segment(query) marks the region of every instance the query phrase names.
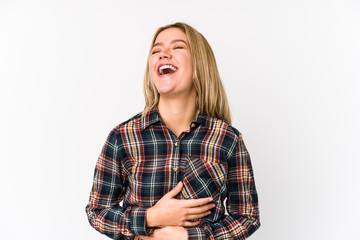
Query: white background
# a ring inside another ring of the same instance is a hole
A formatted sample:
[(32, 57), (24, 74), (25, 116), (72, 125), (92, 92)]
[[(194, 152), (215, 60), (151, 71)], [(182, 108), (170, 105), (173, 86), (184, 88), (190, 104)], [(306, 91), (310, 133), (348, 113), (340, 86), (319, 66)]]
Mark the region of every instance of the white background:
[(214, 51), (231, 106), (234, 126), (242, 132), (253, 163), (260, 204), (262, 226), (250, 239), (259, 240), (360, 239), (358, 228), (360, 211), (359, 204), (360, 91), (360, 2), (355, 0), (315, 0), (293, 1), (284, 0), (220, 1), (99, 1), (64, 0), (60, 1), (36, 0), (32, 1), (0, 0), (0, 102), (1, 106), (0, 131), (1, 164), (0, 179), (0, 240), (17, 239), (108, 239), (90, 227), (85, 212), (92, 181), (94, 167), (103, 144), (110, 130), (119, 123), (126, 120), (143, 108), (142, 80), (151, 39), (157, 27), (177, 21), (183, 21), (193, 26), (207, 38)]

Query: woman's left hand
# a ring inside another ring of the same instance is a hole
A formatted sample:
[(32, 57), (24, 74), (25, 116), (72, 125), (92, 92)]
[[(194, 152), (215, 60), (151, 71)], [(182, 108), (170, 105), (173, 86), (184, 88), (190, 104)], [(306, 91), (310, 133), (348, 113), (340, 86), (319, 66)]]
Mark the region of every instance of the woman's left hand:
[(187, 230), (184, 227), (180, 226), (167, 226), (165, 227), (159, 228), (154, 230), (153, 236), (154, 236), (156, 240), (187, 240), (188, 238)]
[(134, 239), (149, 240), (186, 240), (188, 239), (188, 235), (186, 230), (184, 227), (174, 226), (168, 226), (160, 228), (155, 229), (155, 230), (152, 236), (138, 236)]

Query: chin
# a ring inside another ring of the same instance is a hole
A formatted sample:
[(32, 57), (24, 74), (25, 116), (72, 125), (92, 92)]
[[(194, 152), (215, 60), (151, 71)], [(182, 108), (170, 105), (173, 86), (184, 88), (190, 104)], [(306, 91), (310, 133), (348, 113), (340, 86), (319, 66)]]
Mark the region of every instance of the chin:
[(169, 94), (173, 92), (174, 91), (174, 87), (161, 87), (157, 88), (157, 89), (160, 95), (163, 94)]
[(159, 94), (163, 96), (168, 96), (172, 95), (173, 92), (171, 91), (159, 91)]

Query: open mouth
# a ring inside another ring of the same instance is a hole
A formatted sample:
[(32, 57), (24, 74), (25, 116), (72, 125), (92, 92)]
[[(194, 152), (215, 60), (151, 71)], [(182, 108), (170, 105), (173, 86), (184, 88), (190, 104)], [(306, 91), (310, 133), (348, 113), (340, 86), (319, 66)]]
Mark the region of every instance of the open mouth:
[(161, 65), (158, 69), (159, 76), (160, 75), (170, 74), (173, 73), (177, 71), (177, 68), (175, 66), (168, 64), (164, 64), (166, 65)]

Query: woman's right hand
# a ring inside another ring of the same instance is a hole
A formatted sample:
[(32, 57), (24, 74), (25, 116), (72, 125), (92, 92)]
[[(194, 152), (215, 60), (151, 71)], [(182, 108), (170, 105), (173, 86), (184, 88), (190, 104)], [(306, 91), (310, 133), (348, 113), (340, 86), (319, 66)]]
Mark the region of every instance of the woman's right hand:
[(152, 207), (147, 210), (147, 214), (146, 221), (148, 227), (180, 226), (188, 227), (192, 227), (197, 225), (201, 222), (199, 221), (190, 222), (190, 220), (194, 220), (202, 218), (210, 214), (210, 210), (216, 205), (210, 202), (214, 201), (211, 197), (207, 198), (195, 199), (175, 199), (175, 196), (180, 192), (183, 187), (183, 183), (179, 182), (176, 187), (166, 194)]

